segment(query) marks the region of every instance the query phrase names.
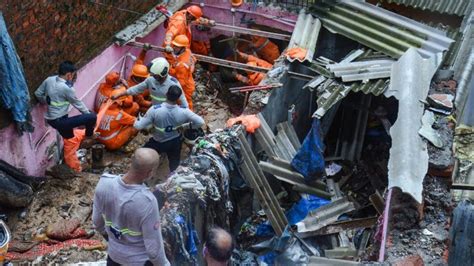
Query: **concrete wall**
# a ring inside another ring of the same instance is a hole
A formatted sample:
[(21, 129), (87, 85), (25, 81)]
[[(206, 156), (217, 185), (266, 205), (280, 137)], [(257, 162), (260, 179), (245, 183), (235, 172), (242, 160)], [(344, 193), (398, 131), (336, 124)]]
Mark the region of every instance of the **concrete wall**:
[[(30, 175), (43, 175), (46, 168), (54, 163), (54, 157), (50, 157), (50, 152), (56, 150), (56, 131), (45, 123), (43, 116), (46, 106), (39, 104), (34, 104), (31, 112), (33, 123), (35, 130), (32, 134), (27, 133), (20, 137), (17, 133), (13, 124), (0, 130), (0, 159), (4, 160)], [(82, 67), (78, 72), (78, 79), (74, 86), (78, 97), (84, 101), (86, 105), (92, 108), (98, 86), (104, 79), (106, 74), (111, 71), (120, 71), (122, 68), (126, 77), (134, 61), (128, 55), (138, 55), (140, 50), (136, 48), (124, 47), (109, 44), (102, 52)], [(142, 40), (137, 40), (155, 43), (159, 40), (163, 40), (164, 30), (161, 26), (155, 30)], [(147, 62), (158, 55), (158, 53), (150, 52), (147, 56)], [(77, 110), (72, 109), (69, 115), (78, 115)]]
[[(33, 92), (46, 77), (56, 72), (58, 64), (65, 59), (75, 62), (80, 66), (84, 65), (97, 55), (110, 44), (114, 34), (139, 17), (141, 13), (147, 13), (158, 1), (138, 1), (134, 0), (106, 1), (64, 0), (60, 1), (46, 0), (23, 1), (13, 0), (1, 0), (0, 8), (5, 18), (9, 33), (15, 45), (23, 65), (30, 92)], [(0, 128), (7, 126), (10, 122), (8, 111), (0, 110)], [(105, 5), (94, 4), (94, 2), (104, 3)], [(123, 11), (131, 10), (137, 13)]]

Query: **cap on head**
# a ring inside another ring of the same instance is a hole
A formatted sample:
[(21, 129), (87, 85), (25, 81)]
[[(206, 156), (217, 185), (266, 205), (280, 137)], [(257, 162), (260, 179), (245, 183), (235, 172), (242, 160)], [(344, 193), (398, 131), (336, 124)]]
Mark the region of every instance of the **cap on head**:
[(191, 5), (185, 10), (190, 14), (196, 19), (198, 19), (202, 17), (202, 14), (203, 16), (202, 10), (199, 6), (195, 5)]
[(161, 57), (157, 58), (155, 58), (152, 62), (150, 69), (150, 73), (153, 75), (157, 75), (161, 77), (164, 77), (168, 75), (169, 68), (169, 64), (167, 60), (165, 58)]
[(148, 69), (145, 65), (141, 64), (135, 64), (132, 68), (132, 76), (142, 77), (143, 78), (147, 78), (149, 76)]
[(177, 35), (172, 42), (173, 45), (179, 47), (189, 47), (190, 43), (189, 44), (189, 40), (186, 35)]
[(111, 72), (107, 74), (105, 79), (107, 84), (112, 85), (114, 85), (119, 81), (120, 77), (119, 73), (115, 71), (113, 72)]

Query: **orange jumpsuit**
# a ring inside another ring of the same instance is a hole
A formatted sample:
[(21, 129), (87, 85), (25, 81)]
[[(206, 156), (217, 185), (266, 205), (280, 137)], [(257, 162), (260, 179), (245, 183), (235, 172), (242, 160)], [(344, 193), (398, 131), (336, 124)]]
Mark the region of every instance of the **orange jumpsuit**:
[[(149, 100), (150, 94), (148, 90), (145, 90), (143, 93), (139, 94), (133, 96), (133, 100), (139, 105), (139, 111), (143, 113), (145, 113), (152, 104), (153, 103)], [(134, 65), (139, 65), (137, 64), (145, 65), (144, 63), (146, 55), (146, 51), (142, 50), (137, 58), (134, 63)], [(137, 85), (137, 84), (132, 78), (133, 74), (130, 74), (130, 75), (127, 81), (129, 87), (131, 87)]]
[(186, 10), (182, 10), (174, 13), (169, 19), (168, 26), (166, 32), (164, 41), (163, 46), (171, 46), (171, 43), (174, 38), (179, 35), (186, 35), (186, 36), (190, 42), (192, 41), (191, 34), (191, 29), (190, 25), (188, 25), (186, 18), (187, 11)]
[(258, 36), (251, 36), (251, 39), (253, 43), (254, 49), (258, 56), (270, 63), (273, 64), (276, 59), (280, 56), (280, 52), (277, 45), (269, 40), (269, 39), (264, 37)]
[[(109, 99), (113, 91), (117, 89), (121, 89), (123, 88), (122, 84), (119, 88), (114, 88), (114, 84), (110, 84), (106, 82), (107, 83), (101, 83), (97, 92), (96, 100), (95, 105), (95, 112), (98, 112), (102, 103), (103, 103)], [(125, 102), (124, 100), (123, 106), (124, 111), (131, 115), (136, 116), (138, 113), (139, 109), (139, 105), (133, 101), (133, 97), (131, 96), (127, 96)]]
[(169, 74), (174, 77), (178, 80), (182, 88), (189, 106), (189, 109), (193, 110), (192, 96), (194, 92), (195, 88), (195, 83), (193, 77), (193, 71), (194, 73), (196, 59), (192, 54), (190, 49), (186, 48), (184, 52), (177, 56), (175, 55), (169, 60), (170, 66)]
[(101, 121), (97, 131), (97, 132), (101, 134), (97, 137), (98, 141), (105, 145), (108, 150), (116, 150), (120, 148), (136, 134), (137, 130), (133, 126), (136, 118), (130, 115), (120, 108), (122, 107), (115, 103), (106, 111)]
[[(247, 79), (243, 76), (239, 74), (236, 75), (236, 78), (241, 81), (248, 84), (249, 85), (257, 85), (264, 79), (266, 75), (264, 73), (247, 71)], [(243, 53), (239, 53), (239, 54), (245, 61), (246, 59), (247, 65), (263, 67), (267, 68), (271, 68), (273, 66), (270, 63), (257, 57)]]

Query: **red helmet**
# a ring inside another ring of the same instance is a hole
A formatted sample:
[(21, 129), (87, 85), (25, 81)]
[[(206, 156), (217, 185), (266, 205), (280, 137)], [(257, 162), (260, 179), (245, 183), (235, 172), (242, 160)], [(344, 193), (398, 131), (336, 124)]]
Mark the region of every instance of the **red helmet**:
[(107, 84), (112, 86), (116, 84), (120, 79), (120, 74), (118, 72), (114, 71), (107, 74), (105, 80)]
[(196, 19), (198, 19), (202, 17), (203, 13), (201, 8), (197, 5), (191, 5), (185, 10), (189, 13)]

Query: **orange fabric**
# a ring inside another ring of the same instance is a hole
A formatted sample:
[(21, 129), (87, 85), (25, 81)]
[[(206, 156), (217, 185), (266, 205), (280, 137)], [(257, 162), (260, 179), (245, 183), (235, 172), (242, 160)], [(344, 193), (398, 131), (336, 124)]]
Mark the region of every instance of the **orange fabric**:
[[(100, 109), (102, 104), (109, 99), (114, 91), (114, 90), (119, 89), (125, 89), (123, 85), (117, 88), (107, 83), (101, 83), (97, 92), (96, 100), (94, 109), (97, 113)], [(130, 114), (136, 115), (137, 111), (137, 107), (133, 106), (133, 96), (123, 96), (127, 98), (124, 101), (124, 105), (128, 108), (127, 110), (131, 112)]]
[(278, 46), (267, 38), (260, 36), (251, 36), (251, 40), (252, 40), (255, 51), (256, 51), (258, 56), (272, 64), (273, 64), (276, 59), (280, 56), (280, 52)]
[(74, 137), (69, 139), (63, 139), (64, 147), (64, 160), (67, 165), (72, 169), (78, 172), (82, 172), (81, 164), (78, 158), (77, 157), (76, 152), (78, 149), (82, 141), (85, 137), (85, 130), (83, 129), (75, 129), (74, 132)]
[(305, 59), (307, 52), (307, 50), (299, 47), (293, 47), (295, 48), (291, 48), (286, 51), (285, 54), (286, 55), (290, 58), (295, 59), (297, 59), (301, 61)]
[(248, 64), (249, 63), (255, 63), (256, 66), (267, 68), (271, 68), (273, 65), (270, 63), (264, 60), (252, 55), (239, 52), (239, 56)]
[(248, 78), (249, 80), (248, 84), (251, 85), (257, 85), (265, 78), (265, 74), (258, 72), (248, 72)]
[(111, 150), (115, 150), (119, 148), (125, 144), (129, 139), (135, 135), (137, 131), (132, 127), (136, 119), (135, 117), (130, 115), (120, 108), (117, 104), (112, 104), (105, 112), (103, 119), (101, 119), (97, 132), (100, 134), (97, 139), (106, 146), (107, 149)]
[(190, 41), (192, 40), (191, 36), (191, 29), (189, 24), (188, 26), (186, 19), (186, 15), (187, 11), (186, 10), (182, 10), (174, 13), (169, 19), (168, 27), (167, 28), (164, 41), (163, 46), (171, 46), (171, 43), (174, 38), (179, 35), (186, 35)]
[(193, 74), (195, 66), (196, 59), (192, 54), (190, 49), (186, 47), (186, 50), (181, 54), (177, 56), (174, 56), (169, 60), (170, 66), (169, 74), (177, 79), (182, 87), (184, 93), (190, 109), (193, 110), (192, 96), (194, 92), (195, 88), (195, 82), (193, 78)]
[(210, 42), (208, 41), (198, 41), (194, 40), (196, 41), (192, 41), (191, 46), (191, 51), (196, 54), (207, 55), (209, 55), (210, 51)]
[(23, 253), (15, 252), (7, 252), (6, 259), (10, 261), (20, 261), (24, 262), (26, 260), (32, 261), (42, 256), (65, 249), (69, 249), (73, 247), (88, 250), (98, 249), (101, 250), (105, 250), (106, 248), (100, 240), (82, 239), (71, 239), (63, 242), (47, 243), (42, 243), (33, 247), (29, 250)]
[(241, 115), (241, 116), (229, 119), (226, 124), (227, 127), (231, 127), (233, 125), (237, 123), (239, 123), (245, 126), (247, 132), (252, 133), (254, 133), (256, 129), (260, 128), (261, 123), (259, 119), (256, 115)]

